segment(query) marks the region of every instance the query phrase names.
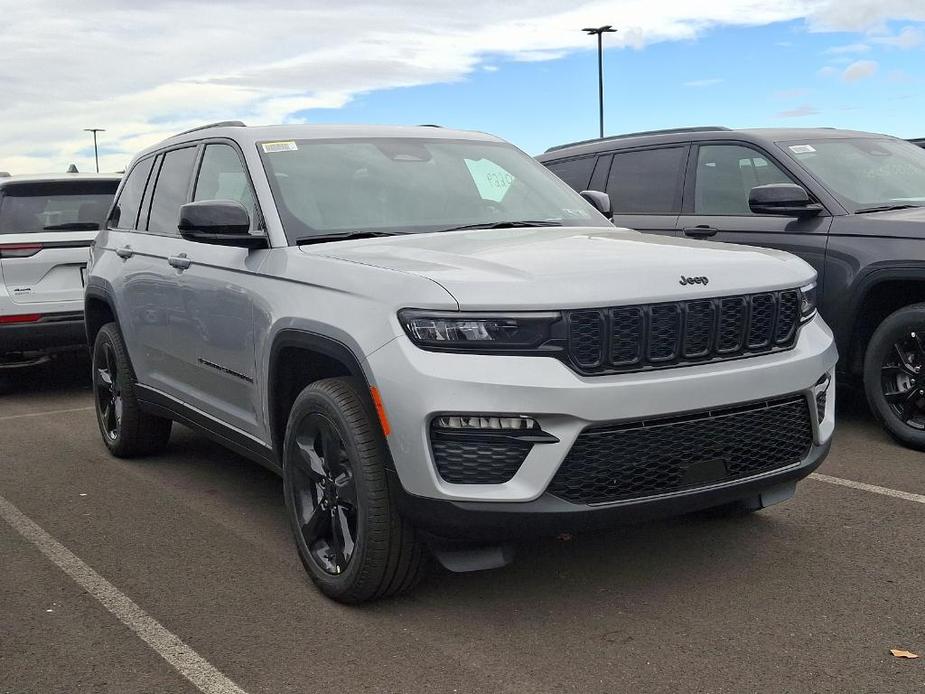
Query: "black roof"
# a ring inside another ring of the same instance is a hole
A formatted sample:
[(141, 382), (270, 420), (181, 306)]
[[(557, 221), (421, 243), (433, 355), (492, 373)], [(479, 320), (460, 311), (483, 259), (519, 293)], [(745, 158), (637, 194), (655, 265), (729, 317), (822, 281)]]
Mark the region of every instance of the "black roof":
[(540, 162), (587, 154), (648, 145), (678, 143), (707, 140), (741, 140), (754, 142), (767, 147), (776, 142), (837, 138), (882, 136), (874, 133), (830, 128), (774, 128), (732, 129), (721, 126), (702, 126), (632, 133), (589, 140), (553, 147), (537, 157)]

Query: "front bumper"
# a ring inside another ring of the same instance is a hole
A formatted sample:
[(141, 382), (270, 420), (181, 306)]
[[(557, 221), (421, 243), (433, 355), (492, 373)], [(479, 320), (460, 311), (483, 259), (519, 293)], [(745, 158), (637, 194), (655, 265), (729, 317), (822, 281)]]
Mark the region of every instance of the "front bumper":
[(807, 458), (798, 464), (745, 479), (641, 499), (592, 506), (567, 502), (547, 493), (533, 501), (520, 503), (436, 500), (410, 495), (393, 479), (393, 488), (401, 513), (419, 529), (439, 538), (490, 542), (601, 529), (629, 523), (685, 514), (741, 500), (749, 500), (757, 509), (789, 498), (796, 483), (817, 468), (828, 454), (831, 444), (830, 439), (821, 445), (813, 446)]
[(84, 317), (82, 312), (70, 312), (59, 314), (49, 314), (34, 322), (9, 324), (0, 324), (0, 361), (9, 355), (23, 355), (42, 354), (86, 347), (86, 336), (84, 328)]
[[(608, 376), (582, 377), (554, 358), (469, 355), (422, 351), (402, 335), (368, 356), (367, 365), (372, 384), (377, 385), (392, 428), (388, 443), (401, 488), (413, 497), (458, 502), (533, 502), (541, 498), (579, 434), (588, 426), (676, 414), (802, 393), (812, 401), (812, 389), (822, 375), (832, 374), (838, 356), (831, 331), (818, 315), (803, 327), (794, 349), (772, 354), (710, 364)], [(439, 476), (431, 454), (429, 424), (435, 416), (452, 412), (506, 415), (527, 415), (536, 419), (544, 431), (560, 439), (556, 444), (535, 445), (511, 480), (500, 484), (450, 484)], [(833, 383), (829, 390), (827, 414), (821, 423), (811, 407), (814, 447), (826, 446), (833, 432), (835, 416)]]

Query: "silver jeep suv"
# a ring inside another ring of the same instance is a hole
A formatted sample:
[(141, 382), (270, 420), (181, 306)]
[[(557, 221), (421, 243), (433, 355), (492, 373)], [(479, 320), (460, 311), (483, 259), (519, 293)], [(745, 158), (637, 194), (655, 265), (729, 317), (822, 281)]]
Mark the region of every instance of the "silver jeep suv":
[(431, 127), (245, 126), (227, 122), (180, 134), (139, 154), (128, 169), (107, 224), (96, 240), (86, 293), (87, 331), (93, 351), (94, 390), (102, 439), (115, 456), (151, 454), (166, 444), (173, 420), (191, 426), (283, 475), (287, 511), (301, 561), (322, 592), (340, 601), (356, 602), (405, 591), (419, 578), (426, 550), (453, 571), (497, 567), (509, 559), (507, 541), (525, 535), (563, 532), (709, 508), (748, 512), (785, 499), (827, 453), (834, 425), (834, 347), (831, 332), (815, 312), (815, 273), (804, 261), (783, 252), (645, 235), (611, 226), (604, 194), (578, 195), (519, 149), (490, 135)]

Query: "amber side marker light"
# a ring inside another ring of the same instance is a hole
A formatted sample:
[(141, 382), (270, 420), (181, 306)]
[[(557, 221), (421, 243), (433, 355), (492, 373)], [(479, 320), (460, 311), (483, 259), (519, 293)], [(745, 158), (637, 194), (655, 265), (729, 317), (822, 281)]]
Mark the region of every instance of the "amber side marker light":
[(391, 432), (391, 428), (387, 416), (378, 388), (373, 386), (374, 387), (370, 387), (370, 392), (382, 429), (384, 435), (389, 436)]

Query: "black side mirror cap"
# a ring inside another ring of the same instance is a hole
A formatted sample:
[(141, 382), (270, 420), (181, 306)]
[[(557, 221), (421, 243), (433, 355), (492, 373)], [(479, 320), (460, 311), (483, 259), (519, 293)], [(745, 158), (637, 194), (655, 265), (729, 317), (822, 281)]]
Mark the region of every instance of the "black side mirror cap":
[(613, 211), (609, 195), (600, 191), (590, 190), (580, 191), (580, 195), (604, 216), (611, 221), (613, 217)]
[(779, 183), (757, 186), (752, 188), (749, 193), (749, 207), (752, 213), (757, 214), (799, 217), (811, 217), (819, 214), (824, 210), (820, 204), (812, 202), (806, 190), (801, 186), (790, 183)]
[(217, 245), (241, 247), (254, 249), (267, 247), (267, 237), (249, 233), (251, 223), (249, 214), (240, 202), (229, 200), (206, 200), (184, 204), (180, 207), (178, 227), (181, 237), (187, 240)]

